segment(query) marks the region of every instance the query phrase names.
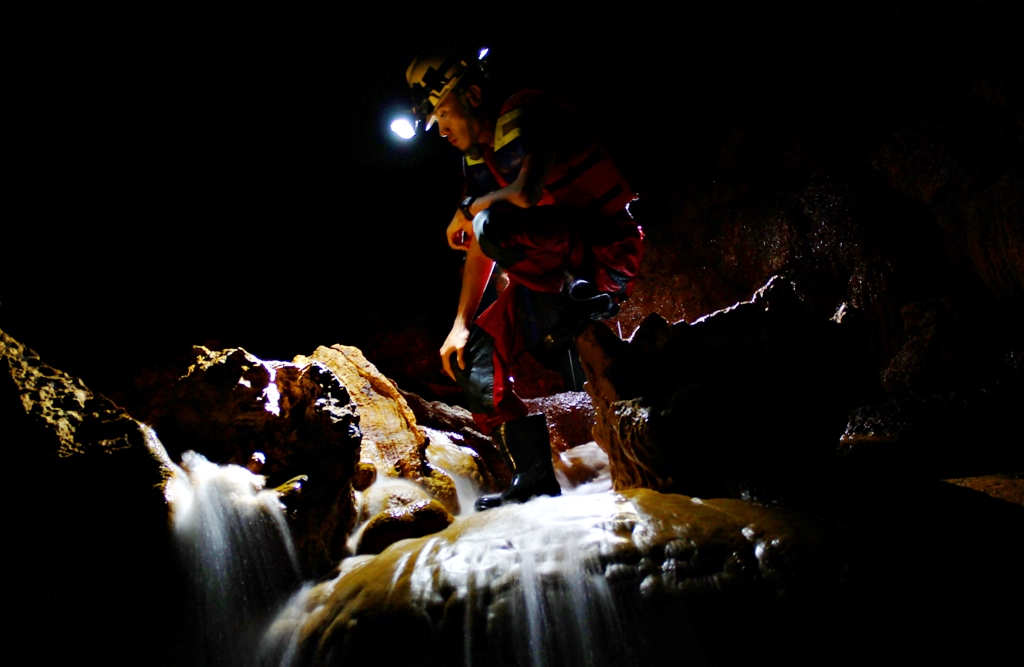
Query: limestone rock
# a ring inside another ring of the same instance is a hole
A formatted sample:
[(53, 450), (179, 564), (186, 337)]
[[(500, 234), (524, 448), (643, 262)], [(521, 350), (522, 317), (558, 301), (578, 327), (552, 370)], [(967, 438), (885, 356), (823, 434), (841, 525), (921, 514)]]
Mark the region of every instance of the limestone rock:
[(1016, 415), (1024, 398), (1024, 353), (1018, 352), (1007, 357), (1003, 372), (997, 381), (982, 387), (970, 387), (951, 392), (919, 395), (900, 395), (889, 400), (859, 407), (852, 411), (846, 429), (841, 438), (839, 453), (855, 468), (911, 472), (936, 479), (982, 475), (1024, 469), (1024, 449), (1011, 444), (1016, 426)]
[(1024, 506), (1024, 473), (1015, 473), (1011, 475), (1001, 474), (944, 480), (950, 483), (972, 489), (998, 499), (1018, 505)]
[[(320, 346), (309, 359), (323, 363), (342, 379), (358, 408), (363, 439), (360, 460), (374, 465), (380, 474), (394, 476), (418, 482), (451, 513), (458, 514), (460, 507), (453, 480), (442, 470), (430, 465), (426, 457), (427, 438), (417, 424), (415, 414), (396, 385), (378, 371), (374, 365), (366, 360), (358, 348), (334, 344), (331, 348)], [(296, 357), (297, 362), (307, 361), (305, 357)]]
[[(371, 653), (388, 641), (390, 659), (407, 664), (524, 664), (533, 659), (558, 664), (621, 664), (626, 659), (645, 664), (674, 664), (715, 647), (730, 633), (755, 646), (761, 637), (775, 637), (782, 646), (800, 636), (807, 626), (793, 620), (779, 602), (806, 604), (819, 615), (829, 613), (811, 600), (830, 600), (840, 562), (831, 536), (795, 515), (734, 500), (701, 501), (687, 497), (636, 491), (630, 493), (538, 499), (473, 515), (432, 536), (394, 544), (377, 557), (359, 562), (310, 595), (297, 649), (301, 664), (344, 665)], [(724, 610), (745, 608), (741, 616)]]
[(185, 376), (152, 399), (146, 416), (175, 459), (185, 450), (195, 450), (214, 462), (247, 465), (254, 452), (262, 452), (267, 460), (261, 472), (268, 477), (268, 486), (275, 486), (297, 475), (308, 475), (301, 492), (287, 497), (294, 537), (303, 567), (310, 573), (323, 572), (345, 553), (344, 539), (356, 519), (351, 485), (360, 444), (359, 413), (347, 390), (334, 373), (320, 362), (292, 363), (260, 360), (242, 349), (213, 351), (197, 346), (195, 361)]
[(548, 425), (552, 448), (557, 452), (563, 452), (578, 445), (584, 444), (593, 440), (592, 430), (595, 418), (595, 413), (589, 395), (585, 392), (563, 392), (549, 396), (524, 400), (531, 414), (544, 413)]
[[(62, 639), (83, 654), (103, 655), (114, 645), (145, 664), (157, 664), (167, 654), (166, 637), (183, 633), (182, 611), (185, 606), (175, 553), (169, 539), (167, 506), (160, 488), (169, 473), (166, 455), (141, 425), (103, 395), (93, 392), (83, 381), (45, 363), (34, 351), (0, 330), (0, 442), (9, 476), (7, 490), (15, 503), (10, 530), (17, 547), (8, 550), (7, 566), (19, 574), (10, 578), (7, 592), (21, 601), (25, 615), (41, 618), (52, 611), (56, 600), (69, 621), (61, 631)], [(130, 580), (130, 585), (110, 584)]]
[(999, 300), (1024, 308), (1024, 229), (1020, 224), (1024, 211), (1024, 154), (1019, 119), (1004, 110), (979, 106), (955, 113), (935, 114), (908, 125), (889, 136), (872, 157), (875, 166), (896, 189), (930, 206), (946, 240), (946, 251), (966, 271), (975, 275)]
[(1021, 129), (1006, 113), (971, 112), (960, 118), (933, 119), (913, 125), (880, 142), (872, 161), (888, 183), (867, 170), (808, 164), (784, 183), (739, 169), (724, 173), (712, 184), (694, 185), (659, 204), (657, 224), (648, 225), (644, 265), (633, 295), (609, 330), (628, 339), (647, 316), (656, 312), (670, 322), (690, 322), (746, 300), (774, 275), (786, 275), (804, 309), (826, 319), (836, 313), (859, 318), (864, 331), (865, 361), (883, 374), (887, 391), (948, 392), (994, 372), (1000, 356), (1017, 343), (1024, 304), (1023, 242), (1021, 220)]
[(425, 466), (425, 473), (417, 479), (430, 494), (434, 498), (452, 514), (458, 514), (461, 510), (455, 483), (451, 476), (442, 469), (427, 462)]
[(614, 489), (647, 488), (714, 495), (726, 492), (729, 483), (751, 476), (787, 475), (811, 469), (832, 457), (847, 414), (872, 380), (853, 344), (860, 332), (854, 325), (814, 318), (802, 308), (788, 284), (774, 280), (751, 301), (694, 322), (671, 325), (656, 316), (649, 317), (627, 344), (602, 326), (592, 326), (577, 340), (597, 418), (594, 434), (597, 441), (608, 452)]
[(608, 488), (610, 488), (610, 466), (608, 454), (595, 442), (591, 441), (587, 443), (573, 447), (559, 453), (553, 464), (560, 486), (571, 489), (578, 487), (583, 484), (607, 477)]
[[(105, 397), (91, 392), (82, 381), (44, 363), (37, 354), (0, 330), (0, 355), (3, 365), (0, 369), (7, 376), (8, 396), (19, 404), (22, 411), (34, 425), (36, 432), (50, 440), (43, 451), (32, 452), (35, 458), (55, 457), (64, 459), (76, 456), (94, 457), (124, 452), (126, 458), (131, 456), (127, 451), (148, 452), (139, 423)], [(149, 477), (156, 473), (155, 482), (167, 473), (151, 456)]]
[(456, 445), (468, 447), (477, 453), (480, 458), (479, 472), (483, 479), (483, 490), (494, 491), (504, 488), (510, 483), (512, 475), (504, 454), (499, 451), (490, 438), (480, 433), (468, 410), (459, 406), (452, 406), (439, 401), (428, 401), (417, 395), (410, 392), (401, 392), (414, 413), (419, 424), (441, 431)]
[(421, 499), (410, 504), (387, 509), (372, 518), (363, 531), (357, 551), (360, 554), (373, 554), (378, 553), (399, 540), (420, 537), (438, 532), (453, 522), (452, 516), (441, 503), (432, 499)]
[(363, 439), (373, 443), (382, 457), (385, 467), (393, 470), (400, 476), (408, 478), (419, 477), (422, 463), (422, 448), (425, 444), (425, 440), (417, 428), (415, 416), (395, 385), (380, 373), (355, 347), (339, 345), (329, 347), (319, 346), (310, 357), (296, 357), (295, 363), (305, 363), (311, 360), (322, 363), (332, 371), (347, 389), (351, 398), (358, 408)]
[(377, 477), (377, 468), (373, 464), (360, 461), (356, 465), (356, 472), (353, 478), (352, 483), (353, 489), (357, 491), (364, 491), (373, 484)]
[(417, 502), (431, 499), (430, 493), (420, 484), (398, 478), (383, 478), (363, 492), (359, 521), (368, 521), (382, 512), (409, 506)]

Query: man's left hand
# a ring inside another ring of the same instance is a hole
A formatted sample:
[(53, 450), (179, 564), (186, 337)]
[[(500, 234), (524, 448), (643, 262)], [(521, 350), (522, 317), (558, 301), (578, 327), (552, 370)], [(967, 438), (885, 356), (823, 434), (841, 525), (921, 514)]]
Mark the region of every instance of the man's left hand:
[(455, 381), (455, 375), (451, 367), (451, 356), (453, 352), (456, 353), (456, 362), (461, 370), (465, 370), (464, 349), (468, 341), (469, 331), (467, 328), (456, 323), (443, 344), (440, 353), (444, 372)]

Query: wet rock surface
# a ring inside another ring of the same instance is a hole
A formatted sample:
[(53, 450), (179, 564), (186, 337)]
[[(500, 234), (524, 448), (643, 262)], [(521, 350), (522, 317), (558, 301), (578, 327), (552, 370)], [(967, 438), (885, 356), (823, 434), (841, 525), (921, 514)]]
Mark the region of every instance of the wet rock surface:
[(359, 425), (362, 436), (362, 447), (374, 447), (382, 468), (397, 476), (409, 478), (418, 476), (423, 462), (422, 449), (426, 438), (418, 431), (415, 417), (396, 386), (370, 363), (356, 347), (335, 345), (330, 347), (319, 346), (310, 357), (297, 356), (294, 363), (305, 364), (314, 361), (322, 363), (336, 375), (357, 407), (359, 414)]
[[(664, 664), (685, 659), (704, 662), (712, 649), (720, 655), (722, 647), (710, 645), (701, 630), (720, 621), (723, 601), (749, 611), (733, 618), (731, 630), (749, 639), (751, 632), (761, 638), (766, 616), (789, 600), (826, 599), (834, 589), (840, 561), (831, 536), (796, 516), (734, 500), (705, 501), (644, 490), (584, 497), (540, 498), (523, 505), (508, 506), (472, 516), (431, 537), (395, 544), (373, 559), (357, 562), (336, 580), (314, 589), (303, 605), (310, 612), (300, 632), (302, 664), (342, 665), (371, 656), (399, 624), (405, 641), (390, 648), (390, 658), (409, 664), (521, 664), (539, 661), (566, 664)], [(769, 622), (773, 629), (786, 631), (771, 641), (781, 646), (795, 637), (797, 628)], [(675, 641), (666, 642), (664, 618), (673, 619)]]
[[(123, 453), (118, 459), (131, 457), (130, 451), (147, 452), (139, 423), (106, 397), (92, 392), (82, 381), (48, 365), (33, 351), (0, 330), (0, 354), (3, 364), (6, 404), (13, 418), (25, 425), (29, 424), (37, 435), (50, 441), (45, 445), (24, 453), (35, 459), (82, 457), (92, 458)], [(17, 419), (18, 406), (26, 417)], [(150, 465), (151, 473), (159, 470), (159, 465)], [(154, 478), (154, 484), (159, 482), (159, 475)]]
[[(298, 475), (306, 476), (297, 490), (284, 498), (299, 554), (307, 573), (321, 573), (347, 553), (346, 538), (359, 522), (373, 523), (371, 544), (376, 551), (391, 540), (407, 537), (408, 525), (417, 536), (448, 524), (437, 522), (433, 504), (427, 509), (411, 506), (422, 499), (435, 501), (449, 519), (461, 510), (455, 482), (446, 471), (429, 463), (427, 452), (430, 441), (397, 387), (352, 346), (319, 347), (310, 357), (299, 355), (292, 362), (264, 361), (240, 349), (219, 351), (197, 348), (199, 355), (182, 380), (154, 394), (146, 409), (147, 420), (155, 426), (174, 458), (191, 448), (215, 462), (253, 466), (253, 456), (260, 458), (256, 468), (272, 488)], [(374, 503), (357, 502), (354, 491), (372, 495), (375, 484), (385, 478), (406, 480), (421, 491), (413, 497), (395, 496), (377, 512), (390, 512), (374, 524), (374, 516), (358, 515)], [(438, 440), (465, 440), (462, 432), (439, 431)], [(447, 415), (454, 410), (437, 403), (435, 411)], [(434, 422), (463, 428), (451, 418)], [(405, 504), (411, 507), (397, 519), (395, 513)], [(475, 434), (489, 446), (490, 440)]]
[(919, 395), (903, 395), (882, 403), (863, 406), (852, 411), (846, 429), (841, 438), (839, 450), (845, 461), (856, 467), (875, 467), (910, 472), (935, 479), (953, 476), (970, 476), (1001, 471), (1024, 470), (1024, 450), (1014, 445), (1013, 420), (1024, 393), (1024, 378), (1018, 355), (1009, 355), (1002, 377), (986, 387), (970, 387), (947, 393)]
[(689, 324), (683, 321), (671, 326), (656, 314), (647, 318), (628, 344), (598, 325), (592, 326), (577, 340), (588, 379), (588, 389), (597, 412), (596, 439), (609, 454), (614, 489), (644, 488), (722, 496), (729, 483), (751, 476), (794, 475), (816, 468), (831, 457), (849, 412), (866, 390), (871, 378), (861, 362), (855, 346), (861, 332), (854, 320), (839, 322), (808, 316), (788, 283), (775, 279), (751, 300)]
[(472, 449), (481, 457), (481, 465), (479, 471), (483, 478), (483, 488), (493, 491), (503, 488), (511, 481), (512, 473), (505, 456), (490, 439), (479, 432), (470, 412), (464, 408), (456, 405), (449, 405), (440, 401), (429, 401), (412, 392), (401, 392), (421, 425), (445, 432), (454, 444)]
[[(92, 391), (83, 381), (50, 366), (32, 350), (0, 330), (0, 441), (10, 475), (8, 489), (17, 506), (11, 517), (17, 546), (8, 550), (8, 567), (18, 575), (10, 577), (8, 593), (21, 601), (22, 613), (38, 618), (46, 617), (57, 603), (69, 621), (59, 634), (80, 655), (104, 655), (113, 642), (137, 659), (155, 664), (181, 656), (181, 645), (167, 645), (165, 632), (180, 633), (185, 604), (177, 568), (177, 559), (167, 531), (168, 511), (160, 489), (169, 471), (148, 446), (142, 425), (105, 397)], [(62, 656), (60, 647), (46, 649), (49, 656)], [(102, 625), (89, 621), (102, 617)]]
[(593, 440), (592, 430), (595, 422), (595, 413), (589, 395), (584, 392), (563, 392), (549, 396), (524, 400), (531, 414), (544, 413), (547, 422), (552, 448), (557, 452), (563, 452), (573, 447), (584, 444)]
[(257, 451), (266, 458), (259, 472), (267, 477), (271, 488), (301, 474), (308, 477), (300, 492), (287, 497), (297, 547), (304, 570), (310, 573), (323, 572), (345, 554), (344, 539), (356, 520), (352, 484), (360, 444), (359, 411), (336, 374), (320, 362), (295, 363), (264, 361), (239, 348), (217, 351), (197, 346), (195, 360), (181, 380), (154, 394), (143, 417), (154, 427), (174, 460), (190, 449), (202, 454), (211, 461), (246, 466)]
[(378, 553), (399, 540), (420, 537), (441, 531), (453, 522), (453, 517), (445, 507), (436, 500), (426, 498), (381, 511), (373, 516), (363, 530), (357, 551), (361, 555)]
[(950, 479), (947, 482), (983, 493), (994, 498), (1018, 505), (1024, 506), (1024, 473), (1014, 473)]

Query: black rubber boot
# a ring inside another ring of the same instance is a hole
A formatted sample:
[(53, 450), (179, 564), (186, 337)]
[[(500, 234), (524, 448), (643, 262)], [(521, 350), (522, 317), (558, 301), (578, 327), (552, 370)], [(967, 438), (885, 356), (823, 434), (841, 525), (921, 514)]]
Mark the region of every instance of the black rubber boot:
[(509, 488), (502, 493), (483, 496), (474, 503), (477, 511), (487, 510), (509, 502), (524, 502), (538, 495), (560, 496), (560, 488), (555, 477), (551, 456), (550, 441), (544, 415), (532, 415), (527, 417), (509, 421), (498, 426), (492, 434), (494, 441), (508, 454), (515, 474)]

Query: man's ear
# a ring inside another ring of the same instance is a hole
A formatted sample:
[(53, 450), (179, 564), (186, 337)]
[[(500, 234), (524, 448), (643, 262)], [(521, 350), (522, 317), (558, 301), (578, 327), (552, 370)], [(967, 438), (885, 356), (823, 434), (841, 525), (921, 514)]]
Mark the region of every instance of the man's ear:
[(480, 106), (482, 102), (482, 92), (480, 87), (474, 84), (468, 87), (465, 92), (465, 99), (470, 106), (475, 108)]

